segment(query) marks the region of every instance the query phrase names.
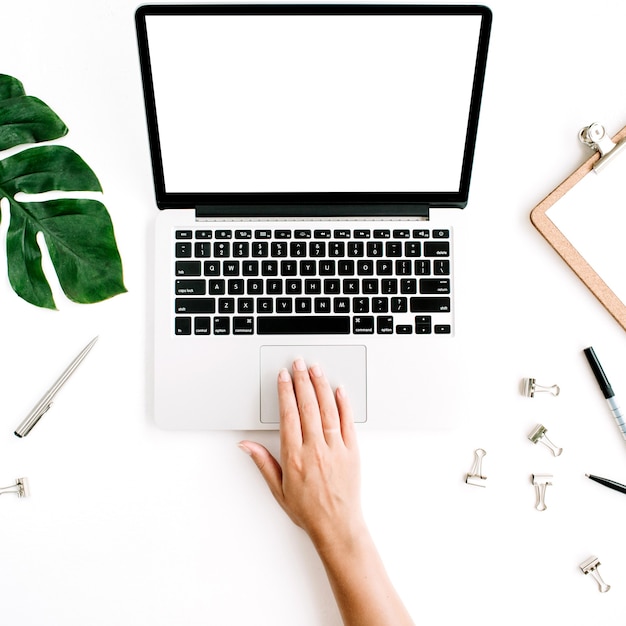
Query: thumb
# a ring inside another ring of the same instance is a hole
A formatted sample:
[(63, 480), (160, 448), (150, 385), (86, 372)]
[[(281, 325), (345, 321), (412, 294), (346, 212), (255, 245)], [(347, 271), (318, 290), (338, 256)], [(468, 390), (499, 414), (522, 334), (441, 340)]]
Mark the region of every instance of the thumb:
[(248, 454), (257, 466), (261, 474), (265, 480), (272, 493), (281, 506), (283, 505), (282, 470), (279, 464), (269, 451), (262, 445), (255, 442), (247, 441), (241, 441), (238, 445), (241, 450)]

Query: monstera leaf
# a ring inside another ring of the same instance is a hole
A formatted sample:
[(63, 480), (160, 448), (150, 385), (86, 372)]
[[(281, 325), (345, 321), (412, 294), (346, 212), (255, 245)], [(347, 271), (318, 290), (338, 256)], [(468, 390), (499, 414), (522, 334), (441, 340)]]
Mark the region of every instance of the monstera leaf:
[[(124, 292), (122, 265), (109, 215), (104, 205), (98, 200), (66, 196), (62, 193), (52, 194), (54, 199), (43, 199), (35, 195), (50, 192), (102, 192), (101, 186), (95, 174), (77, 154), (65, 146), (48, 144), (23, 149), (0, 160), (0, 218), (9, 220), (6, 245), (8, 274), (11, 286), (20, 297), (36, 306), (56, 309), (51, 289), (42, 268), (42, 255), (39, 243), (43, 238), (62, 289), (70, 300), (81, 303), (98, 302)], [(20, 81), (10, 76), (0, 74), (0, 151), (55, 140), (67, 134), (68, 129), (58, 116), (42, 101), (26, 94)]]

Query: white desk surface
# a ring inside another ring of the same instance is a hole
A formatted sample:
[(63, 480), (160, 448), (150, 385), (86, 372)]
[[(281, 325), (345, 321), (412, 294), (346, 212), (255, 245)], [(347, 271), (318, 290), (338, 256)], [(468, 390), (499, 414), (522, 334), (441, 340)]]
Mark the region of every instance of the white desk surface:
[[(626, 336), (530, 224), (529, 211), (588, 155), (576, 136), (581, 127), (598, 120), (613, 134), (626, 123), (624, 70), (626, 5), (620, 0), (556, 2), (493, 0), (494, 23), (469, 207), (458, 215), (458, 256), (469, 262), (458, 270), (459, 297), (464, 309), (458, 320), (458, 339), (468, 345), (467, 375), (474, 378), (461, 428), (450, 433), (361, 433), (363, 496), (367, 518), (391, 576), (418, 624), (623, 624), (623, 599), (626, 592), (626, 548), (622, 534), (626, 497), (589, 481), (584, 473), (594, 473), (626, 482), (626, 449), (581, 351), (593, 344), (618, 395), (626, 396)], [(133, 19), (135, 2), (127, 0), (25, 0), (4, 3), (0, 13), (0, 71), (21, 78), (28, 92), (45, 100), (71, 127), (66, 142), (90, 164), (101, 179), (123, 259), (128, 293), (98, 305), (77, 306), (57, 295), (59, 312), (42, 311), (20, 301), (7, 284), (5, 255), (0, 253), (0, 426), (0, 487), (21, 475), (30, 477), (32, 497), (23, 501), (9, 495), (0, 500), (0, 622), (13, 626), (258, 624), (300, 626), (341, 624), (323, 569), (303, 532), (293, 527), (271, 497), (255, 467), (236, 447), (241, 432), (170, 433), (156, 430), (150, 416), (148, 288), (154, 203)], [(95, 334), (101, 339), (47, 415), (26, 439), (18, 440), (12, 431), (66, 363)], [(560, 397), (522, 398), (517, 386), (526, 375), (563, 388)], [(555, 483), (547, 491), (548, 511), (536, 512), (531, 473), (552, 473)], [(600, 572), (613, 589), (603, 595), (577, 565), (592, 554), (601, 558)], [(485, 448), (486, 489), (464, 484), (477, 447)], [(538, 422), (565, 451), (558, 459), (525, 437)], [(277, 451), (277, 433), (262, 433), (256, 438)], [(489, 285), (472, 283), (476, 269), (488, 268)], [(0, 233), (3, 247), (8, 218), (4, 213)]]

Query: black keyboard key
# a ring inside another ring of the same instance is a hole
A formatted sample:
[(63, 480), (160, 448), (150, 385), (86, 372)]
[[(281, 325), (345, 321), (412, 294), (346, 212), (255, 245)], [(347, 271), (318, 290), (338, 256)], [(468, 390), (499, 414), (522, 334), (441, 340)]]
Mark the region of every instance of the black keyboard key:
[(255, 230), (255, 238), (260, 239), (270, 239), (272, 235), (271, 230), (267, 229), (262, 229), (264, 230)]
[(397, 229), (393, 231), (393, 237), (396, 239), (409, 239), (411, 234), (409, 229)]
[(415, 330), (416, 334), (432, 334), (432, 320), (431, 316), (415, 316)]
[(220, 270), (221, 266), (219, 261), (204, 261), (204, 276), (220, 276)]
[(308, 298), (295, 298), (295, 313), (302, 314), (308, 314), (312, 312), (312, 299), (307, 297)]
[(410, 312), (415, 313), (450, 312), (451, 310), (451, 299), (448, 297), (410, 297)]
[(205, 258), (211, 256), (211, 242), (207, 241), (201, 241), (195, 243), (194, 249), (195, 253), (195, 257), (200, 258)]
[(250, 245), (248, 241), (238, 241), (233, 243), (233, 247), (232, 251), (233, 253), (233, 257), (238, 258), (245, 258), (249, 257), (249, 245)]
[(438, 230), (433, 230), (432, 233), (432, 237), (437, 239), (448, 238), (450, 237), (450, 231), (447, 229), (440, 229)]
[(422, 276), (431, 274), (431, 264), (430, 260), (419, 259), (415, 261), (415, 275)]
[(175, 234), (175, 238), (180, 240), (181, 239), (192, 239), (192, 231), (190, 230), (177, 230)]
[(254, 333), (254, 321), (252, 317), (233, 317), (233, 334), (240, 334), (250, 335)]
[(268, 242), (262, 241), (258, 242), (252, 242), (252, 256), (261, 258), (268, 257), (269, 253), (269, 249)]
[(426, 229), (415, 229), (417, 230), (413, 230), (413, 238), (418, 239), (428, 239), (430, 236), (430, 231)]
[(231, 239), (232, 237), (232, 231), (230, 230), (226, 230), (218, 229), (216, 230), (215, 231), (215, 238), (218, 239)]
[(175, 272), (176, 276), (201, 276), (201, 261), (176, 261), (175, 268)]
[(214, 258), (226, 258), (230, 256), (230, 243), (226, 241), (216, 241), (214, 244)]
[(199, 279), (201, 280), (175, 280), (175, 289), (176, 295), (206, 295), (206, 290), (207, 286), (205, 280)]
[(405, 244), (405, 257), (419, 257), (421, 254), (421, 243), (418, 241), (406, 241)]
[(225, 335), (230, 334), (230, 318), (221, 316), (213, 318), (213, 335)]
[(190, 242), (177, 242), (175, 245), (175, 254), (176, 258), (192, 258), (192, 247)]
[(430, 279), (420, 279), (420, 294), (450, 294), (450, 279)]
[(252, 231), (250, 230), (236, 230), (235, 233), (235, 238), (238, 239), (251, 239), (252, 237)]
[(331, 302), (331, 298), (314, 298), (314, 312), (317, 314), (332, 313)]
[(278, 276), (278, 261), (263, 261), (261, 265), (261, 276)]
[(212, 231), (210, 230), (197, 230), (196, 229), (195, 234), (196, 239), (211, 239), (213, 235)]
[(178, 314), (182, 313), (193, 314), (211, 314), (215, 313), (216, 307), (215, 298), (175, 298), (175, 312)]
[(362, 229), (356, 229), (353, 234), (355, 239), (367, 239), (371, 237), (371, 232), (370, 230)]
[(330, 229), (325, 229), (323, 230), (315, 230), (314, 233), (314, 237), (317, 239), (327, 239), (331, 238), (331, 233)]
[(276, 302), (276, 312), (282, 314), (293, 313), (293, 300), (290, 298), (278, 298)]
[(223, 276), (239, 276), (240, 272), (240, 266), (239, 261), (223, 261)]
[(447, 241), (433, 241), (429, 242), (424, 242), (424, 257), (448, 257), (450, 254), (450, 243)]
[(259, 266), (258, 261), (254, 260), (252, 261), (244, 261), (242, 264), (242, 274), (245, 276), (258, 276), (259, 272)]
[(329, 242), (329, 257), (343, 257), (345, 254), (345, 242), (340, 241), (338, 242)]
[(336, 229), (338, 230), (334, 230), (333, 235), (335, 239), (349, 239), (351, 236), (351, 231), (348, 229)]
[(191, 335), (191, 317), (175, 317), (175, 335)]
[(434, 262), (434, 275), (450, 275), (450, 261), (445, 259), (436, 259)]
[(396, 334), (411, 334), (413, 333), (413, 329), (411, 325), (397, 325), (396, 328)]
[(451, 334), (451, 326), (449, 325), (435, 325), (434, 330), (435, 334)]
[(257, 312), (263, 314), (269, 314), (273, 313), (274, 307), (274, 300), (271, 298), (259, 298), (257, 301)]
[(211, 279), (208, 281), (209, 285), (209, 289), (208, 293), (211, 295), (224, 295), (226, 291), (226, 281), (223, 279)]
[(378, 230), (374, 230), (374, 238), (381, 239), (389, 239), (390, 237), (390, 231), (386, 229), (376, 229)]
[(353, 276), (355, 273), (355, 265), (353, 260), (342, 260), (338, 262), (338, 274), (341, 276)]
[(376, 318), (377, 334), (393, 334), (394, 330), (393, 321), (393, 317), (389, 316), (379, 316)]
[(234, 313), (235, 309), (235, 298), (218, 298), (218, 310), (220, 314), (230, 314)]
[(257, 319), (257, 333), (260, 335), (287, 335), (291, 334), (295, 335), (308, 334), (350, 334), (350, 317), (337, 315), (333, 316), (316, 316), (302, 315), (300, 316), (259, 316)]
[(334, 298), (333, 301), (333, 312), (336, 314), (342, 314), (350, 312), (350, 298)]
[(294, 238), (297, 239), (310, 239), (311, 237), (311, 231), (309, 230), (299, 229), (294, 231)]
[(374, 334), (375, 330), (374, 317), (372, 316), (355, 316), (353, 319), (353, 334)]
[(194, 334), (199, 335), (210, 335), (211, 318), (207, 317), (202, 317), (200, 316), (195, 318), (194, 323)]

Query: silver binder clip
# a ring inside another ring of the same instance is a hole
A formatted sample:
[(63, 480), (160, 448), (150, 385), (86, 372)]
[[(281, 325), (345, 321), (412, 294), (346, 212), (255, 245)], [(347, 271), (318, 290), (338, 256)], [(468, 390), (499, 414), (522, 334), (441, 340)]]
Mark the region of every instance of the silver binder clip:
[(562, 453), (563, 449), (554, 445), (548, 438), (546, 434), (547, 430), (542, 424), (538, 424), (528, 436), (528, 438), (533, 444), (541, 443), (551, 450), (554, 456), (557, 457)]
[(532, 474), (532, 483), (535, 487), (536, 497), (536, 503), (535, 508), (539, 511), (544, 511), (548, 508), (545, 503), (545, 495), (547, 486), (552, 484), (553, 475), (541, 474)]
[(599, 592), (604, 593), (610, 589), (610, 585), (608, 585), (604, 582), (597, 569), (600, 564), (601, 564), (598, 558), (593, 555), (586, 560), (578, 566), (585, 575), (590, 574), (596, 581), (599, 587)]
[(486, 487), (486, 476), (482, 476), (482, 458), (486, 455), (486, 451), (480, 448), (475, 450), (474, 455), (475, 455), (474, 462), (470, 471), (466, 476), (465, 482), (470, 485), (482, 487)]
[(598, 123), (594, 123), (582, 129), (579, 133), (579, 138), (581, 142), (600, 153), (600, 159), (591, 166), (597, 174), (622, 151), (626, 145), (626, 138), (622, 139), (619, 143), (615, 144), (607, 134), (603, 126)]
[(554, 396), (558, 396), (560, 392), (560, 389), (558, 385), (547, 386), (537, 385), (535, 378), (524, 378), (522, 381), (522, 395), (532, 398), (534, 397), (535, 393), (546, 392), (551, 394)]
[(30, 492), (28, 479), (27, 477), (17, 478), (15, 484), (4, 488), (0, 488), (0, 495), (10, 493), (14, 493), (20, 498), (30, 497)]

